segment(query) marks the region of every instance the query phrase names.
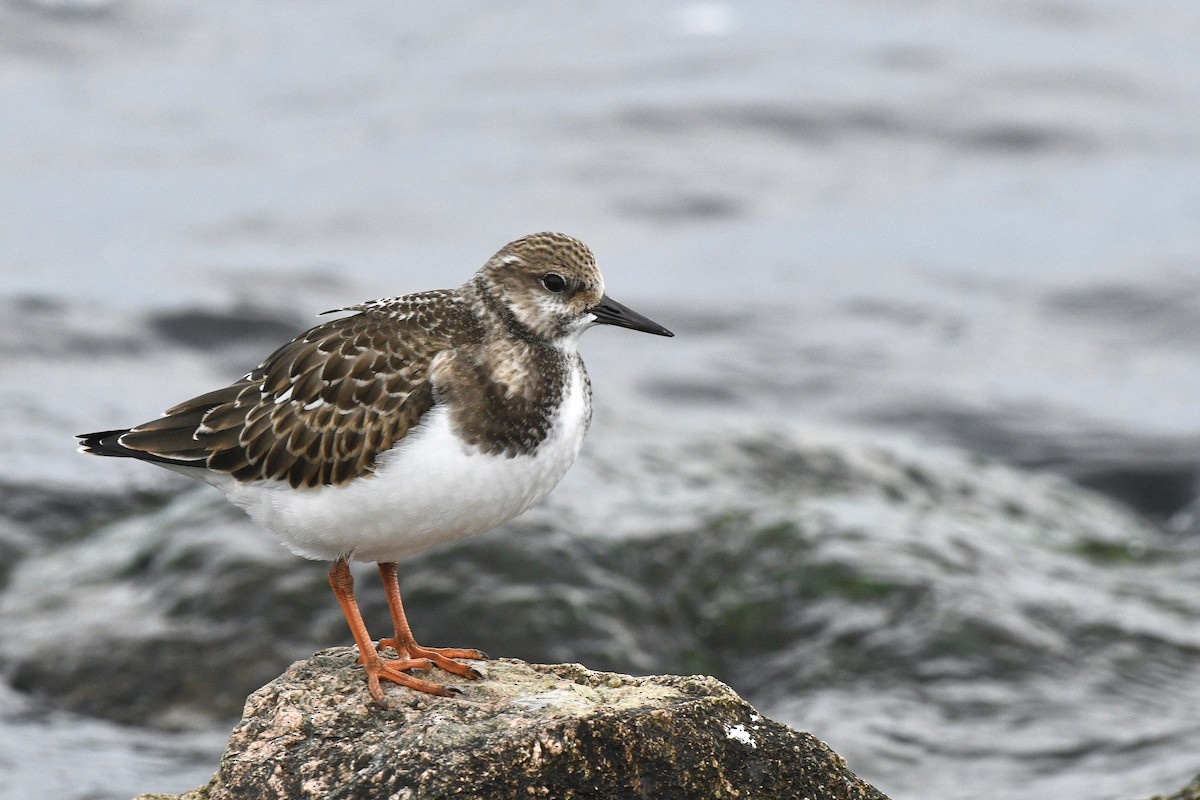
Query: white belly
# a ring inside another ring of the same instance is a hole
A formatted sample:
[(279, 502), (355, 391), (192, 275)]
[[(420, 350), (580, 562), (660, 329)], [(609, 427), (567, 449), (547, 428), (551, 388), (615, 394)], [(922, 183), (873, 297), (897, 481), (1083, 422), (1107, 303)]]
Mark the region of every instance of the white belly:
[(218, 483), (232, 501), (299, 555), (328, 561), (343, 555), (359, 561), (388, 562), (405, 558), (437, 544), (483, 533), (522, 513), (542, 499), (559, 482), (579, 453), (590, 420), (590, 397), (581, 368), (573, 370), (568, 389), (552, 430), (533, 455), (489, 456), (467, 448), (452, 434), (445, 407), (435, 407), (406, 438), (379, 458), (374, 474), (344, 486), (297, 490), (279, 482), (238, 484), (231, 480)]

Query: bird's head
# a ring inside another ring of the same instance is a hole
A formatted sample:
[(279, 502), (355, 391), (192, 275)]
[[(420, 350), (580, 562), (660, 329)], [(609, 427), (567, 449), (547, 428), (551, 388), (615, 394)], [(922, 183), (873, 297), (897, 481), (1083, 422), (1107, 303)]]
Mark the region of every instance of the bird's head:
[(510, 311), (516, 321), (537, 336), (552, 341), (575, 342), (583, 331), (595, 324), (610, 324), (664, 336), (673, 336), (669, 330), (607, 297), (602, 276), (588, 247), (578, 240), (565, 234), (548, 232), (529, 235), (505, 245), (480, 270), (475, 279)]

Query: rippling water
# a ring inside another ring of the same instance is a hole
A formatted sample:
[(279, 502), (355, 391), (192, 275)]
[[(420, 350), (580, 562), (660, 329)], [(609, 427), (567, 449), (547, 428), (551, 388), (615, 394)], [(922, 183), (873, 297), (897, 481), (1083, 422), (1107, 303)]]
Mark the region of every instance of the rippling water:
[(6, 446), (0, 476), (0, 795), (90, 798), (189, 788), (207, 779), (244, 694), (312, 650), (347, 638), (318, 566), (290, 558), (213, 495), (151, 468), (77, 457), (70, 434), (134, 421), (240, 374), (327, 307), (460, 282), (504, 241), (538, 229), (564, 229), (593, 245), (614, 296), (676, 330), (671, 342), (596, 330), (583, 343), (596, 388), (596, 421), (584, 457), (544, 508), (494, 534), (421, 557), (402, 568), (415, 626), (435, 638), (525, 658), (582, 660), (598, 668), (716, 673), (771, 715), (828, 740), (859, 773), (895, 798), (1135, 797), (1173, 789), (1200, 769), (1200, 551), (1196, 493), (1200, 462), (1200, 59), (1200, 9), (1188, 2), (611, 3), (591, 10), (546, 3), (395, 9), (393, 5), (0, 1), (0, 353)]

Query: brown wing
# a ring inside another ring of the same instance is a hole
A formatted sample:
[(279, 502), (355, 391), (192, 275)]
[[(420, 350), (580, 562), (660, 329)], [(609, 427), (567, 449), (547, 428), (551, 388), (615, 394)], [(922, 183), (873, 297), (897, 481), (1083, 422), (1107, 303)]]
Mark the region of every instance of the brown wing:
[(147, 454), (150, 460), (182, 466), (193, 465), (228, 473), (241, 482), (262, 479), (286, 480), (293, 487), (339, 485), (373, 470), (377, 456), (403, 438), (433, 405), (433, 392), (427, 376), (432, 358), (469, 330), (470, 317), (454, 303), (439, 306), (437, 316), (427, 312), (434, 295), (408, 297), (384, 310), (382, 303), (363, 306), (365, 312), (318, 326), (275, 351), (262, 365), (233, 385), (200, 396), (169, 409), (163, 417), (134, 428), (119, 437), (120, 446)]

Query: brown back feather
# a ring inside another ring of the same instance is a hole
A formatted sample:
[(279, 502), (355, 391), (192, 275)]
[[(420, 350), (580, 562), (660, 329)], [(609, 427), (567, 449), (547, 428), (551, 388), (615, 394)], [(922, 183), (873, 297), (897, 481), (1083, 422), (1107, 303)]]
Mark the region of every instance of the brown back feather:
[[(459, 303), (445, 303), (445, 292), (436, 292), (402, 298), (389, 308), (369, 307), (362, 313), (319, 325), (275, 351), (257, 369), (228, 387), (204, 394), (169, 409), (163, 417), (136, 427), (119, 439), (123, 447), (170, 459), (204, 459), (208, 469), (229, 473), (240, 481), (267, 479), (286, 481), (293, 487), (340, 485), (373, 471), (377, 457), (403, 438), (434, 404), (428, 366), (435, 355), (450, 346), (452, 337), (478, 341), (478, 323)], [(438, 303), (438, 315), (427, 313), (433, 303)]]

